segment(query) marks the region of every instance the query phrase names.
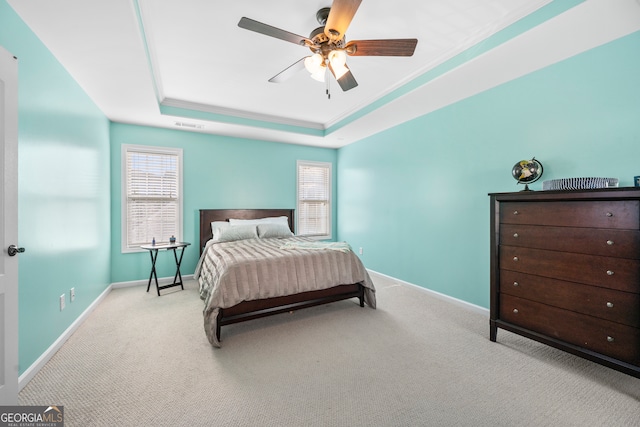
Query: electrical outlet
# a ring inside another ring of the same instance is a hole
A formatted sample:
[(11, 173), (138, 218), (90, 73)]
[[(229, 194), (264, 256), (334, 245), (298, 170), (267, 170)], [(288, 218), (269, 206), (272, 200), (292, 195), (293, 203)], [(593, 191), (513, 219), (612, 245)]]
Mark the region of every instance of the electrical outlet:
[(363, 249), (361, 246), (359, 249), (359, 254), (362, 255), (363, 253)]
[(75, 288), (71, 288), (70, 291), (70, 302), (74, 302), (75, 298)]
[(62, 294), (60, 297), (60, 311), (63, 311), (65, 308), (65, 294)]

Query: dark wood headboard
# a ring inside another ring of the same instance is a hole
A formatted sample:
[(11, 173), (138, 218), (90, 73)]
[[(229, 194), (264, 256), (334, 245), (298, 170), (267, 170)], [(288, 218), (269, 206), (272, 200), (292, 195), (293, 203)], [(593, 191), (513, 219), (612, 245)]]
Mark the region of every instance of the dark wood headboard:
[(214, 221), (227, 221), (231, 218), (238, 219), (257, 219), (267, 217), (287, 216), (290, 229), (294, 232), (294, 209), (200, 209), (200, 240), (199, 253), (201, 253), (207, 241), (212, 238), (212, 232), (210, 223)]

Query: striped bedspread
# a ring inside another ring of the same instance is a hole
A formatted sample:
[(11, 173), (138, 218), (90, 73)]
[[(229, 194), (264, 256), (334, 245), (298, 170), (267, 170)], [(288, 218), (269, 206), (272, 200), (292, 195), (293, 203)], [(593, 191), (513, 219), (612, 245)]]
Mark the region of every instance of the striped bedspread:
[[(365, 303), (372, 308), (376, 307), (375, 288), (361, 261), (352, 251), (322, 250), (315, 248), (304, 248), (305, 244), (313, 241), (300, 237), (293, 237), (282, 239), (251, 239), (220, 243), (208, 243), (198, 263), (194, 276), (199, 284), (200, 296), (205, 302), (204, 313), (204, 324), (207, 337), (212, 345), (220, 347), (216, 334), (216, 325), (219, 309), (231, 307), (243, 301), (247, 301), (295, 294), (308, 291), (323, 289), (344, 284), (362, 283), (365, 288)], [(295, 244), (288, 249), (280, 248), (288, 243)]]

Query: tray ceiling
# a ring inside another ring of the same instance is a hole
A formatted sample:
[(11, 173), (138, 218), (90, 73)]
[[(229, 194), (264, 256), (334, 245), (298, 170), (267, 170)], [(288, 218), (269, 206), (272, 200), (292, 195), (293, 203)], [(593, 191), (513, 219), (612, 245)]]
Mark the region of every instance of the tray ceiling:
[[(585, 16), (597, 19), (604, 2), (593, 0), (563, 13), (542, 15), (522, 34), (500, 43), (494, 35), (503, 29), (522, 24), (522, 19), (538, 12), (552, 0), (395, 0), (391, 2), (363, 0), (349, 28), (346, 39), (418, 38), (418, 44), (413, 57), (348, 57), (347, 62), (359, 86), (344, 93), (333, 79), (328, 85), (312, 80), (304, 69), (283, 83), (271, 83), (267, 80), (311, 52), (306, 48), (237, 27), (238, 21), (244, 16), (306, 37), (317, 26), (316, 10), (330, 5), (330, 1), (283, 0), (276, 2), (254, 1), (221, 2), (198, 0), (8, 0), (10, 4), (111, 121), (308, 145), (339, 147), (484, 89), (473, 82), (501, 73), (498, 80), (509, 79), (509, 73), (526, 73), (517, 69), (522, 54), (556, 51), (547, 36), (559, 38), (571, 34), (566, 27), (584, 21)], [(618, 14), (640, 11), (635, 0), (615, 0)], [(578, 42), (575, 52), (604, 41), (596, 40), (584, 47)], [(510, 59), (505, 49), (515, 44), (516, 48)], [(454, 58), (459, 63), (437, 71)], [(559, 56), (576, 54), (569, 48)], [(579, 36), (589, 29), (575, 28)], [(493, 55), (492, 66), (484, 62)], [(489, 87), (501, 81), (490, 81)]]

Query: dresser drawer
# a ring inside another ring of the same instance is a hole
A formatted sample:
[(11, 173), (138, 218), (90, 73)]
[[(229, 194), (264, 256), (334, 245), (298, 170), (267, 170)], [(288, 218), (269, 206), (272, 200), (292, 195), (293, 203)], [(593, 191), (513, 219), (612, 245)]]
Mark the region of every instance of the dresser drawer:
[(634, 229), (639, 229), (640, 221), (639, 200), (624, 200), (622, 201), (569, 201), (539, 202), (502, 202), (500, 209), (500, 222), (504, 224), (521, 224), (599, 228)]
[(575, 282), (624, 291), (634, 293), (640, 293), (640, 261), (636, 260), (543, 250), (500, 245), (499, 265), (500, 269), (515, 271), (562, 280)]
[(590, 286), (512, 271), (500, 270), (500, 292), (506, 294), (535, 301), (556, 307), (581, 313), (634, 327), (640, 328), (640, 294)]
[(610, 356), (640, 367), (640, 329), (578, 313), (573, 312), (505, 294), (500, 294), (500, 318), (505, 321), (590, 350)]
[(516, 224), (503, 224), (500, 228), (500, 244), (504, 245), (553, 250), (557, 251), (581, 253), (613, 257), (640, 259), (640, 230), (607, 229), (587, 228), (543, 226)]

